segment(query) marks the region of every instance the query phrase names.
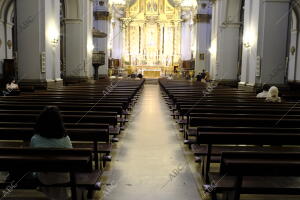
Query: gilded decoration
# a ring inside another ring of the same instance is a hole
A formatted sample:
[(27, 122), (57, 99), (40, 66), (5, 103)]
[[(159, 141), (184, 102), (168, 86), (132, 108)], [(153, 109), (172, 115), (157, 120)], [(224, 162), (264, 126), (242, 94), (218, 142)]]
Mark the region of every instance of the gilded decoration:
[(180, 17), (180, 8), (170, 4), (168, 0), (137, 0), (125, 9), (125, 17), (120, 19), (127, 25), (124, 31), (123, 52), (123, 66), (129, 71), (133, 71), (147, 75), (156, 76), (171, 72), (174, 66), (179, 65), (181, 46), (180, 40), (181, 36)]

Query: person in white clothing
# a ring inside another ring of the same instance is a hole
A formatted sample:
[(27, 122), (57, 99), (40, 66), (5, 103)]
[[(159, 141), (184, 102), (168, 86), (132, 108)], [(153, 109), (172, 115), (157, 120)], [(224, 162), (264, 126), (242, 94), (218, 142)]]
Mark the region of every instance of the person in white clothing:
[(281, 98), (278, 96), (279, 92), (278, 88), (276, 86), (272, 86), (269, 90), (266, 100), (268, 102), (281, 102)]
[(263, 91), (261, 93), (257, 94), (257, 96), (255, 97), (260, 98), (267, 98), (270, 87), (268, 84), (264, 84), (263, 87)]
[(6, 84), (6, 90), (18, 90), (19, 88), (19, 87), (15, 80), (14, 79), (10, 81)]

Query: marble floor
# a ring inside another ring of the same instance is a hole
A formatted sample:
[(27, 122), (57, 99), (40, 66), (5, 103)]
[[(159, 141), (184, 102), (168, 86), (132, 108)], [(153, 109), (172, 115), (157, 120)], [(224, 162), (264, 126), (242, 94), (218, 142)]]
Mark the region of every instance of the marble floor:
[(108, 184), (100, 198), (107, 200), (140, 200), (138, 199), (149, 200), (155, 199), (164, 200), (195, 200), (201, 199), (200, 194), (198, 190), (196, 177), (194, 177), (190, 167), (188, 159), (181, 147), (182, 139), (174, 122), (170, 117), (168, 108), (163, 102), (158, 85), (150, 85), (146, 84), (142, 95), (138, 103), (135, 108), (129, 124), (123, 133), (115, 153), (114, 160), (111, 164), (111, 169), (107, 171), (106, 175)]

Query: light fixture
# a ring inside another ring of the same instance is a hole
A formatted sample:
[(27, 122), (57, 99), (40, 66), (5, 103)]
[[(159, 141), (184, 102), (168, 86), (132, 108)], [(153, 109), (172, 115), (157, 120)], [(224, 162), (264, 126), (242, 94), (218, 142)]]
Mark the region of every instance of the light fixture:
[(48, 28), (47, 33), (49, 42), (53, 47), (57, 47), (59, 43), (59, 32), (57, 28), (55, 27), (57, 26), (51, 25)]
[(53, 38), (50, 42), (52, 45), (53, 46), (55, 47), (58, 46), (59, 40), (58, 38)]
[(251, 46), (253, 46), (255, 42), (255, 38), (256, 38), (254, 33), (252, 32), (254, 31), (249, 30), (245, 32), (243, 38), (243, 44), (245, 48), (251, 48)]

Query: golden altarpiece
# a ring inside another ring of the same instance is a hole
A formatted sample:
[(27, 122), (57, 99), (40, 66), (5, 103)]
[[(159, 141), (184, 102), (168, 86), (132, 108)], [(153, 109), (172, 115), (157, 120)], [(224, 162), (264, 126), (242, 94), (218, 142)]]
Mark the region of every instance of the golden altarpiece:
[(122, 60), (124, 69), (128, 71), (128, 73), (141, 73), (146, 77), (158, 77), (173, 72), (174, 66), (178, 66), (180, 61), (181, 43), (181, 29), (180, 8), (173, 5), (167, 0), (137, 0), (131, 5), (126, 7), (125, 12), (125, 17), (121, 18), (123, 25), (123, 53)]

